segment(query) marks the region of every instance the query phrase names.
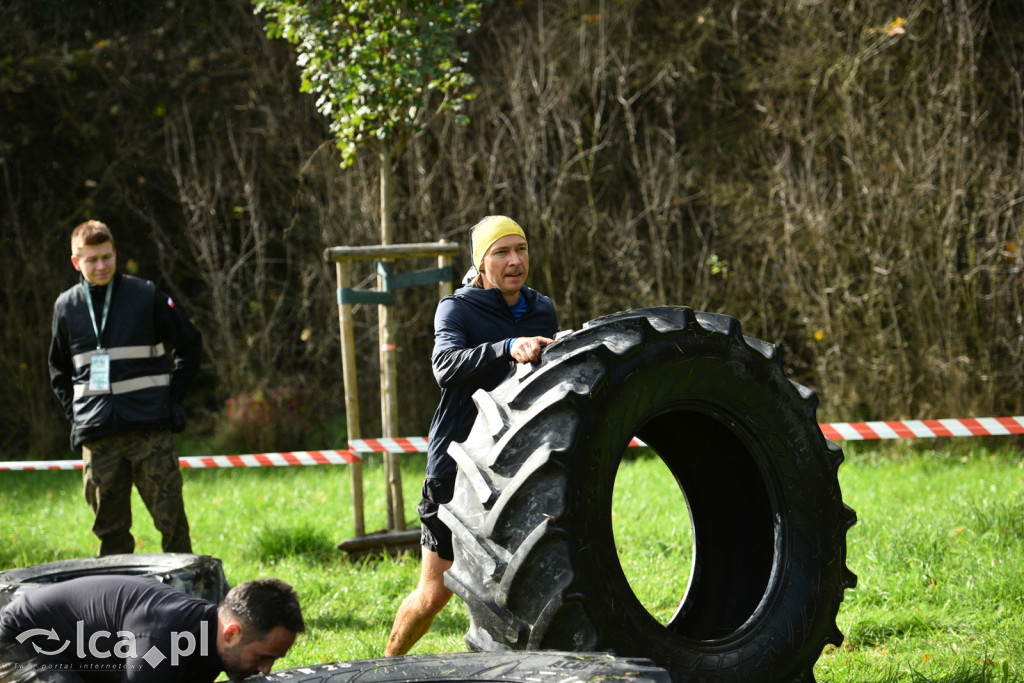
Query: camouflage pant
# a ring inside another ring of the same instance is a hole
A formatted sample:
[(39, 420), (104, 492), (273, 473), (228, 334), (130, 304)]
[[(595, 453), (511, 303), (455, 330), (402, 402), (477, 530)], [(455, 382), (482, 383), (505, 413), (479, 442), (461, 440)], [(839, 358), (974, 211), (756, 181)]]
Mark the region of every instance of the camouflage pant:
[(168, 430), (119, 434), (83, 443), (83, 490), (85, 498), (94, 514), (93, 532), (100, 540), (99, 556), (134, 552), (135, 542), (130, 530), (132, 525), (131, 490), (133, 482), (152, 517), (155, 527), (162, 535), (162, 551), (192, 553), (188, 522), (182, 498), (182, 478), (172, 435)]

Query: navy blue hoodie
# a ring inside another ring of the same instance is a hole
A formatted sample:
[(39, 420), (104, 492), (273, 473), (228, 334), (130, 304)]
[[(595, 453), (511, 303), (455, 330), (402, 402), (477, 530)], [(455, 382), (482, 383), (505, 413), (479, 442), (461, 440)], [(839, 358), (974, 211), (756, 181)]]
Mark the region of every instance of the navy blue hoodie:
[(520, 292), (527, 305), (525, 313), (517, 319), (498, 288), (485, 288), (466, 286), (439, 301), (434, 320), (435, 342), (431, 358), (434, 377), (443, 391), (429, 431), (427, 478), (455, 478), (458, 468), (447, 452), (449, 443), (465, 441), (478, 414), (471, 397), (479, 389), (492, 390), (509, 375), (516, 362), (504, 348), (507, 338), (541, 336), (553, 338), (557, 330), (557, 319), (553, 303), (548, 297), (524, 286)]

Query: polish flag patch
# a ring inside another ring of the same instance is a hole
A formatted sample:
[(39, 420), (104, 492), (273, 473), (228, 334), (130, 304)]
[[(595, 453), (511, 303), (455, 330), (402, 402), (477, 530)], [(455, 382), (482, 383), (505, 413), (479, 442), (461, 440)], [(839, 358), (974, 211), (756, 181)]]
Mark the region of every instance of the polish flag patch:
[(173, 309), (174, 307), (174, 303), (172, 298), (168, 297), (167, 303), (169, 307), (169, 308)]

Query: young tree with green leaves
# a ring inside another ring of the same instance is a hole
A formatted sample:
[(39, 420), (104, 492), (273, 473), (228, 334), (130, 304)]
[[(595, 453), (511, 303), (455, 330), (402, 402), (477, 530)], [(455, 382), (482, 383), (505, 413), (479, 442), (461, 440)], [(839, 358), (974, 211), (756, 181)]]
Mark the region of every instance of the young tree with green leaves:
[(454, 112), (460, 123), (468, 122), (463, 105), (474, 96), (467, 89), (473, 78), (462, 69), (468, 55), (458, 49), (457, 38), (478, 28), (483, 2), (449, 0), (254, 0), (255, 11), (267, 19), (266, 30), (269, 37), (286, 39), (296, 47), (298, 64), (302, 70), (301, 91), (317, 95), (317, 109), (330, 119), (330, 129), (341, 152), (343, 169), (352, 163), (361, 144), (374, 146), (381, 165), (381, 243), (390, 244), (394, 238), (391, 180), (394, 167), (410, 137), (420, 132), (427, 117), (446, 111)]
[[(382, 246), (394, 243), (392, 176), (394, 168), (408, 139), (420, 132), (428, 116), (451, 110), (463, 124), (469, 121), (462, 108), (474, 95), (466, 90), (473, 80), (462, 68), (468, 55), (458, 49), (457, 38), (478, 28), (483, 2), (460, 0), (253, 0), (256, 12), (267, 18), (266, 31), (270, 38), (283, 38), (295, 45), (302, 74), (301, 91), (317, 95), (316, 108), (327, 117), (345, 168), (354, 162), (359, 146), (372, 145), (380, 163), (380, 233)], [(390, 306), (379, 305), (379, 320), (383, 437), (397, 437), (397, 397), (393, 389), (397, 371), (394, 319)], [(405, 529), (399, 466), (385, 458), (388, 474), (389, 528)], [(348, 424), (349, 438), (356, 438), (358, 425)], [(362, 478), (353, 467), (353, 487)]]

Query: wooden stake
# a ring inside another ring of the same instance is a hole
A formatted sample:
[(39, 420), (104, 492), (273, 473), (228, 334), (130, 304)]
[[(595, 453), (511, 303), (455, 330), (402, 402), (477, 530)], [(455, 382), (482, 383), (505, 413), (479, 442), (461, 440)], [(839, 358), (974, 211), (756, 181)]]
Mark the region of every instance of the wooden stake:
[[(343, 304), (339, 302), (339, 317), (345, 399), (347, 436), (349, 440), (361, 439), (358, 397), (358, 387), (355, 361), (354, 328), (351, 309), (351, 304)], [(365, 535), (362, 462), (355, 462), (350, 465), (350, 473), (353, 507), (354, 536), (359, 537)], [(350, 288), (352, 283), (351, 261), (340, 261), (335, 264), (339, 291)]]

